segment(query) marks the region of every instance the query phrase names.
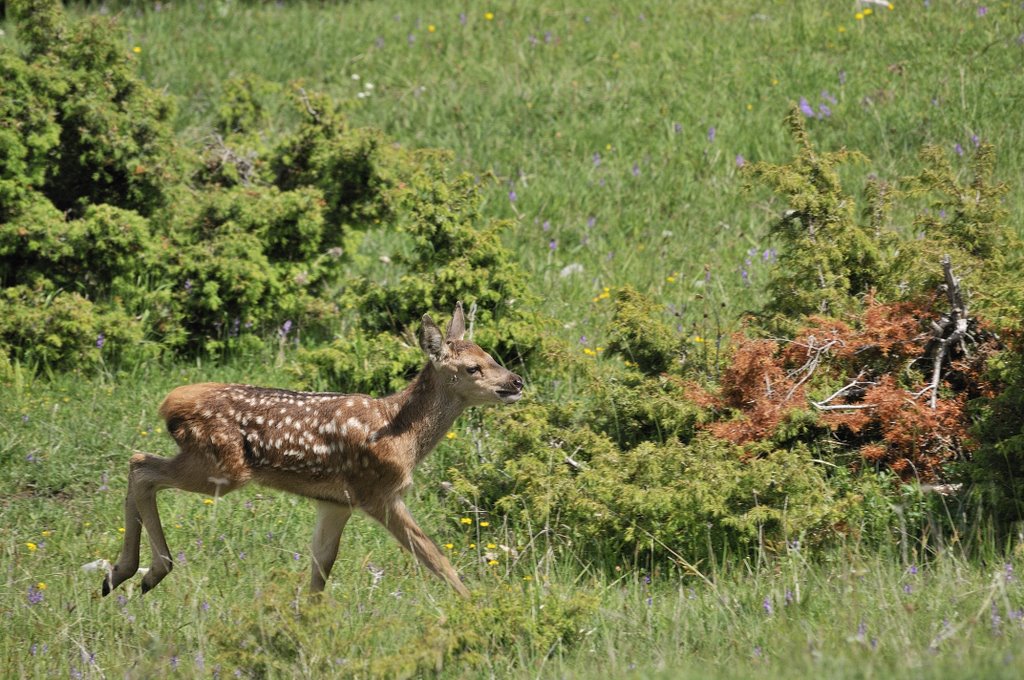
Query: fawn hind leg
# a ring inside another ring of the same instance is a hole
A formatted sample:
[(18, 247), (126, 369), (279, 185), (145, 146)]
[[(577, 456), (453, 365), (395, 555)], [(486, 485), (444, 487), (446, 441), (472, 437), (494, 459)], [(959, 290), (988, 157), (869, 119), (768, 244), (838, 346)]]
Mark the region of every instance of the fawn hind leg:
[(156, 501), (156, 493), (163, 488), (174, 488), (216, 496), (221, 496), (243, 485), (248, 480), (229, 477), (217, 466), (204, 460), (213, 460), (205, 456), (200, 457), (187, 450), (182, 450), (176, 457), (171, 459), (145, 454), (135, 454), (131, 460), (125, 511), (126, 516), (125, 543), (117, 564), (103, 584), (104, 595), (135, 573), (138, 567), (141, 529), (144, 525), (149, 538), (151, 553), (151, 565), (142, 582), (142, 593), (149, 592), (174, 568), (160, 519)]
[(115, 588), (138, 571), (142, 525), (142, 521), (134, 496), (130, 480), (124, 504), (124, 539), (121, 551), (116, 562), (108, 572), (102, 584), (102, 595), (106, 596)]

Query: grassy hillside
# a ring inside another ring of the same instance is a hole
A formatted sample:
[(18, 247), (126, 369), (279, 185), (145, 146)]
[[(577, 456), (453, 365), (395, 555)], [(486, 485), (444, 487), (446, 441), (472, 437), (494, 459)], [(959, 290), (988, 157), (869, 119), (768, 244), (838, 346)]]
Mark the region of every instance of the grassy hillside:
[[(0, 620), (0, 677), (594, 677), (1021, 677), (1024, 610), (1019, 537), (1000, 537), (974, 506), (953, 498), (924, 504), (918, 488), (882, 481), (844, 489), (848, 500), (869, 487), (889, 490), (864, 498), (863, 525), (840, 528), (845, 538), (818, 552), (803, 535), (738, 551), (707, 536), (706, 559), (654, 560), (666, 547), (649, 530), (630, 560), (579, 539), (578, 527), (516, 521), (446, 491), (459, 467), (498, 465), (493, 420), (468, 414), (419, 470), (408, 504), (426, 531), (445, 549), (475, 595), (460, 602), (365, 517), (349, 523), (325, 602), (307, 600), (308, 544), (315, 513), (309, 501), (249, 487), (223, 500), (165, 491), (159, 505), (177, 567), (158, 590), (142, 598), (135, 579), (109, 598), (99, 598), (101, 573), (82, 566), (118, 554), (128, 459), (132, 452), (174, 453), (155, 410), (166, 391), (181, 383), (217, 380), (295, 387), (310, 382), (298, 362), (302, 341), (272, 332), (264, 339), (219, 355), (83, 366), (62, 372), (12, 363), (0, 376)], [(377, 127), (402, 148), (450, 148), (454, 166), (481, 179), (480, 220), (510, 219), (502, 240), (527, 276), (533, 313), (557, 320), (542, 330), (572, 350), (538, 360), (527, 401), (548, 405), (563, 399), (602, 408), (572, 363), (601, 356), (614, 306), (609, 290), (628, 284), (668, 306), (670, 328), (694, 347), (723, 344), (745, 311), (761, 307), (780, 245), (766, 234), (786, 205), (761, 187), (747, 187), (739, 167), (757, 161), (786, 162), (794, 149), (782, 122), (793, 103), (805, 109), (807, 128), (818, 148), (860, 150), (870, 159), (841, 169), (851, 194), (871, 175), (891, 182), (920, 170), (919, 151), (928, 143), (944, 149), (961, 180), (980, 142), (996, 145), (996, 176), (1011, 183), (1003, 204), (1011, 227), (1024, 219), (1024, 136), (1017, 113), (1024, 102), (1024, 9), (1016, 3), (898, 2), (891, 6), (840, 2), (456, 3), (375, 0), (346, 3), (174, 2), (72, 7), (73, 17), (114, 12), (125, 30), (123, 49), (147, 83), (175, 100), (174, 130), (198, 147), (210, 142), (233, 78), (247, 78), (263, 107), (257, 136), (268, 145), (300, 126), (305, 111), (288, 95), (298, 87), (337, 98), (353, 126)], [(409, 243), (378, 234), (363, 240), (360, 251), (375, 282), (397, 278), (380, 258), (405, 254)], [(913, 232), (910, 207), (896, 207), (892, 227)], [(24, 41), (8, 23), (0, 41)]]

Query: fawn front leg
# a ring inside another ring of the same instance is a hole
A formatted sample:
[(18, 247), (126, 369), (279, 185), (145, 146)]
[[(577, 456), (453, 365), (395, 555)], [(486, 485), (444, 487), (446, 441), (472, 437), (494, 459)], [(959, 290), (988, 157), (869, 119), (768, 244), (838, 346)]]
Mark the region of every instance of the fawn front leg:
[(399, 542), (406, 549), (418, 560), (435, 574), (446, 581), (462, 596), (468, 598), (470, 594), (450, 563), (434, 542), (418, 526), (401, 499), (397, 499), (385, 506), (365, 509), (368, 514), (385, 526)]
[(312, 569), (310, 591), (314, 594), (322, 592), (337, 556), (341, 536), (347, 522), (351, 516), (352, 510), (351, 506), (341, 505), (326, 501), (319, 501), (317, 505), (317, 519), (312, 542)]

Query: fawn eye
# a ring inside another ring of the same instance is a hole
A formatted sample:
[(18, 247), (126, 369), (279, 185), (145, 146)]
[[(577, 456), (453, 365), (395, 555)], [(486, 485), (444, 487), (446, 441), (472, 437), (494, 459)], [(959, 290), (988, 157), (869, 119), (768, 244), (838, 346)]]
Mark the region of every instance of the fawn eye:
[(482, 369), (479, 365), (474, 365), (466, 368), (466, 372), (471, 375), (480, 373)]

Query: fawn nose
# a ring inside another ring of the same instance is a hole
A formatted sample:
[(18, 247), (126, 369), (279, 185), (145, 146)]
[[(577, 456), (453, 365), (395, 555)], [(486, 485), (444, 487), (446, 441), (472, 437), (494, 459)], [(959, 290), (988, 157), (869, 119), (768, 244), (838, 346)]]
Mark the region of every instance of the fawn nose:
[(512, 374), (511, 384), (516, 390), (521, 391), (524, 384), (522, 378), (517, 374)]

